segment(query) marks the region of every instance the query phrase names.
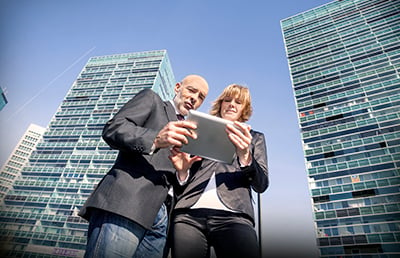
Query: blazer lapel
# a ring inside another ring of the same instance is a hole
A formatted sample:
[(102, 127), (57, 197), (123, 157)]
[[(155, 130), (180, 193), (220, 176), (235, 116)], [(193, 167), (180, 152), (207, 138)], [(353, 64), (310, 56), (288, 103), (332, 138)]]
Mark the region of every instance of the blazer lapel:
[(164, 105), (165, 103), (164, 108), (169, 121), (176, 121), (177, 119), (175, 111), (175, 109), (170, 101), (166, 101), (165, 100)]
[(212, 173), (214, 172), (215, 162), (207, 159), (202, 159), (199, 164), (198, 167), (196, 167), (194, 171), (191, 171), (192, 174), (193, 172), (193, 176), (199, 178), (206, 178), (207, 180), (208, 181)]

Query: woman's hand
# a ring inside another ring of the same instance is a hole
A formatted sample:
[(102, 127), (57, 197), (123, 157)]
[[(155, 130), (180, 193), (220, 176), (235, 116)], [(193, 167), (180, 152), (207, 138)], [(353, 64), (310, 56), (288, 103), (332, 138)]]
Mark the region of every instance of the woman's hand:
[(250, 146), (252, 138), (250, 131), (251, 127), (249, 125), (235, 121), (233, 126), (232, 124), (227, 124), (227, 130), (228, 136), (232, 143), (235, 145), (236, 149), (236, 153), (239, 159), (239, 161), (242, 166), (246, 166), (250, 164), (252, 160), (251, 154), (250, 151)]
[(173, 147), (171, 150), (171, 154), (169, 158), (174, 166), (178, 173), (178, 176), (181, 181), (184, 181), (187, 177), (189, 170), (193, 163), (201, 160), (202, 158), (198, 156), (195, 156), (191, 157), (190, 154), (186, 153), (180, 151), (179, 147)]

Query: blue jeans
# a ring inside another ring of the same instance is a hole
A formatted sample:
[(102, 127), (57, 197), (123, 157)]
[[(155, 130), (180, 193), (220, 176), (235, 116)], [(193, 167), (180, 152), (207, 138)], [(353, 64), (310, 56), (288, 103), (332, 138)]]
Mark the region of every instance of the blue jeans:
[(102, 210), (94, 209), (89, 222), (88, 237), (85, 255), (84, 258), (112, 258), (116, 257), (125, 258), (161, 258), (163, 255), (163, 251), (166, 241), (166, 235), (168, 219), (165, 205), (163, 204), (160, 209), (152, 226), (151, 230), (147, 230), (138, 224), (122, 216)]

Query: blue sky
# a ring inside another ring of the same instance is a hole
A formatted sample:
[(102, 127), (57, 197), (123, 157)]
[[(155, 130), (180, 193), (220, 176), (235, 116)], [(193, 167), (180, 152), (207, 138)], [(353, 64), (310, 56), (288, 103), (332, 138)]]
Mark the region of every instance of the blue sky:
[[(95, 56), (161, 49), (167, 50), (177, 81), (188, 74), (195, 73), (204, 76), (210, 84), (210, 92), (200, 110), (207, 113), (211, 103), (228, 83), (245, 84), (250, 88), (253, 100), (254, 114), (249, 122), (253, 129), (263, 132), (266, 136), (270, 171), (270, 187), (262, 196), (263, 247), (266, 254), (274, 252), (293, 254), (306, 250), (316, 256), (316, 249), (312, 211), (297, 116), (279, 20), (330, 2), (326, 0), (231, 1), (150, 0), (146, 1), (107, 1), (1, 0), (0, 5), (0, 85), (6, 92), (9, 103), (0, 113), (0, 135), (1, 139), (0, 166), (5, 162), (31, 122), (46, 127), (74, 81), (90, 57)], [(278, 246), (282, 246), (282, 250), (276, 251)]]

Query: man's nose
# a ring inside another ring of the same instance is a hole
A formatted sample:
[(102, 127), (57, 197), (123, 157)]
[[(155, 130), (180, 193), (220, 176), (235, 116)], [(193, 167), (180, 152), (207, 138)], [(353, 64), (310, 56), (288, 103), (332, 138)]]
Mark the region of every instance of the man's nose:
[(192, 104), (194, 104), (200, 99), (200, 95), (198, 94), (196, 94), (192, 96), (191, 99)]

